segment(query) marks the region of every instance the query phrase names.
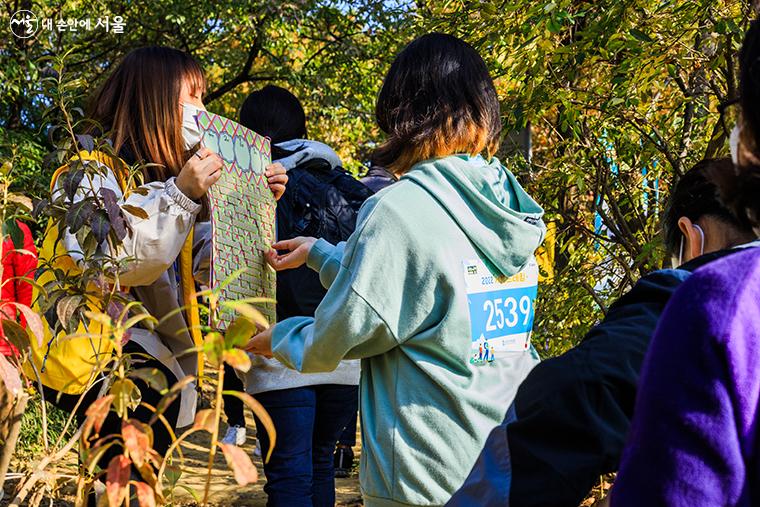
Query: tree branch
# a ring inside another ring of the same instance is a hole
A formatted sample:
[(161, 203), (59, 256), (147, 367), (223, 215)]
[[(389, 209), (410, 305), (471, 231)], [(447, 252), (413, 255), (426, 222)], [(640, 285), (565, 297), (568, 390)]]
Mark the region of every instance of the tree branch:
[(208, 104), (219, 98), (239, 85), (247, 82), (277, 79), (270, 76), (255, 76), (250, 73), (254, 62), (261, 52), (262, 48), (262, 25), (266, 22), (263, 17), (257, 25), (256, 35), (253, 42), (250, 47), (244, 64), (239, 73), (231, 79), (206, 95), (203, 100)]

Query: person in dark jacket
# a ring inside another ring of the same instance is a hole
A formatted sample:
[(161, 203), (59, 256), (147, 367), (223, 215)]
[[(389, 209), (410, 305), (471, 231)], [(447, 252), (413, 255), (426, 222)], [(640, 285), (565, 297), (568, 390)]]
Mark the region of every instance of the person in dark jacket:
[(683, 176), (674, 189), (663, 223), (665, 246), (672, 256), (675, 269), (663, 269), (646, 275), (626, 294), (611, 306), (603, 321), (592, 329), (578, 346), (559, 356), (545, 361), (536, 366), (521, 385), (503, 423), (492, 431), (482, 453), (464, 484), (447, 505), (451, 507), (478, 506), (578, 506), (602, 474), (617, 471), (632, 416), (643, 359), (662, 312), (676, 289), (699, 267), (748, 247), (758, 246), (755, 235), (750, 228), (741, 225), (719, 201), (717, 188), (712, 176), (715, 171), (733, 171), (730, 159), (703, 160)]
[(375, 193), (376, 193), (397, 181), (397, 178), (385, 168), (378, 165), (372, 161), (370, 167), (365, 175), (359, 180), (365, 185)]
[[(335, 502), (333, 459), (336, 443), (349, 420), (356, 413), (360, 366), (358, 360), (342, 361), (334, 372), (315, 374), (302, 374), (286, 367), (276, 360), (255, 356), (245, 379), (245, 389), (263, 405), (272, 418), (278, 437), (270, 461), (263, 466), (267, 481), (264, 489), (268, 497), (267, 506), (332, 506)], [(305, 113), (298, 99), (284, 88), (269, 85), (250, 94), (241, 107), (239, 123), (271, 139), (272, 158), (287, 169), (288, 185), (277, 206), (276, 219), (278, 240), (285, 240), (300, 236), (323, 237), (334, 243), (347, 240), (355, 228), (359, 208), (373, 192), (346, 172), (338, 155), (327, 145), (307, 138)], [(277, 273), (277, 320), (313, 316), (326, 292), (314, 270), (304, 267)], [(262, 454), (270, 447), (266, 431), (258, 431)], [(260, 421), (256, 420), (257, 428), (262, 429)]]

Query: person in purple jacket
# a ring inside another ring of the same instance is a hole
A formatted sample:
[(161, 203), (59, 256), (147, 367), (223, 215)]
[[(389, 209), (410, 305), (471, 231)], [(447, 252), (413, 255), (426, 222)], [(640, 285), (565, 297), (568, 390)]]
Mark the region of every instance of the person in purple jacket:
[[(696, 271), (676, 292), (665, 309), (645, 360), (631, 429), (611, 498), (611, 507), (640, 506), (743, 506), (760, 505), (760, 248), (748, 248), (742, 252), (714, 262)], [(760, 56), (760, 25), (755, 20), (746, 35), (740, 55), (740, 91), (741, 119), (734, 151), (736, 170), (723, 175), (722, 197), (740, 221), (760, 230)]]

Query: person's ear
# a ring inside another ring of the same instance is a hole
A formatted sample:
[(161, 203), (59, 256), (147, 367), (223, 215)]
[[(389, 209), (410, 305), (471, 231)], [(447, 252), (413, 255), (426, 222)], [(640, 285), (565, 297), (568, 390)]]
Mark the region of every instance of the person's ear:
[(678, 221), (678, 227), (684, 237), (683, 256), (682, 262), (687, 262), (701, 255), (702, 243), (702, 238), (695, 224), (688, 217), (681, 217)]

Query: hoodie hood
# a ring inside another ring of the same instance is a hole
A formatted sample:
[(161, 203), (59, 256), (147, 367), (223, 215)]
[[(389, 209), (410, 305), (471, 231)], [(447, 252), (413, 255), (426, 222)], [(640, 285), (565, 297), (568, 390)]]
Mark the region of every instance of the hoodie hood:
[(335, 169), (342, 166), (342, 162), (336, 152), (331, 148), (325, 144), (317, 141), (301, 139), (295, 139), (276, 144), (275, 146), (286, 153), (286, 156), (275, 160), (283, 165), (286, 170), (290, 170), (310, 160), (319, 159), (323, 160), (330, 164), (330, 169)]
[(543, 240), (546, 228), (542, 220), (543, 210), (522, 188), (512, 173), (503, 166), (495, 156), (489, 163), (479, 156), (456, 155), (438, 159), (430, 160), (419, 163), (400, 179), (408, 179), (421, 186), (446, 210), (493, 270), (503, 275), (510, 276), (518, 272), (528, 263)]

